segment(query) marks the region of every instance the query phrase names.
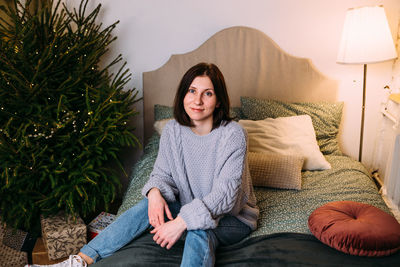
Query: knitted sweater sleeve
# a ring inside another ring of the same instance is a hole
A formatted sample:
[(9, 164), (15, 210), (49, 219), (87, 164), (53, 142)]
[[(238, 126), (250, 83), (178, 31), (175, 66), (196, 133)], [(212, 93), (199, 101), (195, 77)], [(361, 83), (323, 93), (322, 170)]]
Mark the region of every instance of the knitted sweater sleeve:
[(167, 202), (172, 202), (176, 201), (176, 195), (178, 194), (178, 190), (174, 181), (172, 177), (171, 169), (170, 169), (173, 165), (169, 162), (171, 153), (171, 146), (169, 145), (170, 141), (171, 134), (168, 126), (166, 126), (163, 131), (160, 140), (158, 155), (151, 173), (149, 179), (142, 189), (141, 193), (146, 198), (149, 190), (155, 187), (159, 189), (162, 195)]
[(179, 214), (185, 222), (187, 226), (187, 230), (208, 229), (216, 228), (218, 224), (218, 217), (228, 213), (233, 209), (236, 204), (242, 182), (242, 177), (247, 149), (245, 132), (243, 130), (239, 131), (235, 131), (228, 136), (227, 135), (221, 151), (223, 151), (223, 155), (217, 159), (218, 161), (222, 160), (219, 175), (212, 180), (213, 185), (210, 193), (206, 195), (202, 200), (197, 198), (182, 207)]

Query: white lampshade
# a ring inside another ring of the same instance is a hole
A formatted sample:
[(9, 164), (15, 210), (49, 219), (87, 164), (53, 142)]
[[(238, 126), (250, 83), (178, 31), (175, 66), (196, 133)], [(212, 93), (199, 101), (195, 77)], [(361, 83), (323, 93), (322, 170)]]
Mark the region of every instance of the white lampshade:
[(364, 64), (384, 61), (393, 59), (397, 57), (396, 51), (383, 6), (370, 6), (368, 7), (354, 8), (347, 11), (339, 50), (337, 60), (338, 63), (360, 64)]

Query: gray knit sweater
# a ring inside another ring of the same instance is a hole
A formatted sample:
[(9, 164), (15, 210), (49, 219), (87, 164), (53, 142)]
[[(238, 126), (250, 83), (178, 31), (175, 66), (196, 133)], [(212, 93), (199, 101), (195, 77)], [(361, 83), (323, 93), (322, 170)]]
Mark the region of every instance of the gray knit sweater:
[(187, 230), (212, 229), (217, 227), (219, 219), (227, 214), (235, 216), (254, 230), (257, 226), (257, 221), (259, 213), (248, 168), (246, 155), (247, 151), (246, 133), (240, 125), (235, 122), (231, 122), (224, 126), (222, 125), (203, 136), (196, 135), (190, 128), (179, 124), (175, 120), (171, 120), (165, 127), (161, 136), (158, 155), (152, 172), (148, 181), (142, 190), (142, 194), (146, 196), (149, 190), (154, 187), (158, 188), (167, 202), (180, 201), (182, 206), (179, 214), (187, 225)]

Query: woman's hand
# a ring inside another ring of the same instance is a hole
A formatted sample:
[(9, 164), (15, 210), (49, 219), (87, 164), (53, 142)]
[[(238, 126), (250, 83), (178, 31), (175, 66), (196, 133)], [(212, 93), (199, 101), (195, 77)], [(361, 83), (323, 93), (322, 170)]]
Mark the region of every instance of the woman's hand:
[(148, 213), (149, 223), (155, 228), (160, 225), (164, 224), (164, 211), (167, 216), (168, 219), (173, 220), (173, 218), (168, 206), (167, 202), (165, 200), (162, 196), (158, 188), (152, 188), (147, 195), (148, 199)]
[(150, 233), (154, 234), (153, 240), (159, 245), (162, 247), (167, 247), (165, 248), (170, 249), (176, 242), (181, 236), (186, 229), (187, 227), (185, 221), (179, 216), (173, 220), (166, 223), (158, 226), (153, 229)]

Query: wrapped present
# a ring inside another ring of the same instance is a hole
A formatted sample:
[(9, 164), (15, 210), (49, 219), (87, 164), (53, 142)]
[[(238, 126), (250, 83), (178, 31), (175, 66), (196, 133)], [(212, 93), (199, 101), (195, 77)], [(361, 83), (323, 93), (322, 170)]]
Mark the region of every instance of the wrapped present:
[(27, 264), (28, 262), (28, 253), (23, 251), (19, 251), (12, 248), (3, 244), (3, 236), (5, 228), (0, 221), (0, 266), (23, 266)]
[(57, 260), (50, 260), (46, 246), (44, 245), (43, 238), (38, 238), (33, 249), (32, 254), (32, 263), (35, 264), (45, 265), (54, 264), (61, 262), (68, 258), (68, 257), (61, 258)]
[(98, 234), (115, 220), (116, 216), (116, 215), (105, 212), (101, 212), (98, 216), (89, 223), (88, 228), (89, 236), (89, 240), (93, 239)]
[(2, 239), (3, 244), (18, 251), (21, 251), (24, 243), (28, 236), (28, 233), (18, 229), (14, 229), (9, 227), (5, 227), (4, 231), (3, 240)]
[(87, 229), (82, 219), (78, 217), (74, 219), (71, 215), (65, 216), (63, 212), (62, 212), (57, 215), (46, 217), (41, 216), (42, 237), (48, 253), (50, 260), (56, 260), (73, 254), (77, 254), (82, 247), (86, 244)]
[(16, 229), (6, 226), (4, 230), (4, 233), (2, 243), (5, 245), (18, 251), (25, 251), (27, 252), (32, 251), (34, 245), (36, 240), (37, 239), (27, 232), (21, 231), (23, 230)]

